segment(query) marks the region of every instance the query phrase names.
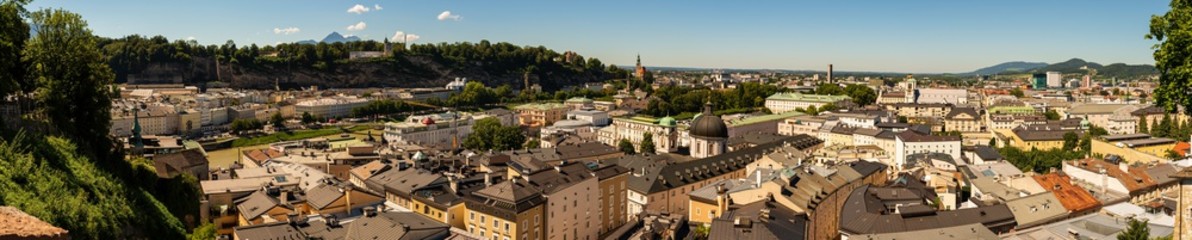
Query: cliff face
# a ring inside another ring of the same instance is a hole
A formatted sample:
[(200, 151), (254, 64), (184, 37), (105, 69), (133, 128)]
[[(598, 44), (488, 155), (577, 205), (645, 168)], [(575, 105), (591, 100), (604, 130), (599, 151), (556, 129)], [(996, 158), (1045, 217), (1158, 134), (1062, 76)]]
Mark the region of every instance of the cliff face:
[[(482, 62), (462, 63), (445, 62), (428, 56), (399, 56), (392, 58), (382, 58), (342, 61), (319, 68), (298, 66), (294, 64), (276, 63), (241, 64), (220, 62), (208, 57), (196, 57), (187, 62), (150, 62), (141, 70), (117, 75), (117, 82), (142, 83), (181, 83), (197, 85), (216, 81), (223, 82), (234, 88), (257, 89), (273, 89), (275, 82), (283, 89), (294, 89), (302, 87), (317, 86), (321, 88), (412, 87), (442, 87), (458, 76), (474, 81), (480, 81), (489, 86), (509, 85), (516, 89), (524, 88), (523, 69), (488, 65)], [(530, 84), (541, 84), (544, 89), (552, 90), (567, 86), (601, 81), (608, 78), (604, 72), (594, 73), (563, 68), (537, 68), (530, 76)]]

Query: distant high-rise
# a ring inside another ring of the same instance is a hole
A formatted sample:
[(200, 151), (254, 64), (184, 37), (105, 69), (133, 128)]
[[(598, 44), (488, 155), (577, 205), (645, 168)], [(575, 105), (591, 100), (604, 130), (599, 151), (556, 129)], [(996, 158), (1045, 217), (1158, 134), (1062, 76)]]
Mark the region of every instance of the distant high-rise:
[(1087, 89), (1091, 88), (1091, 76), (1089, 75), (1084, 75), (1083, 77), (1083, 81), (1080, 88)]
[(1057, 88), (1063, 87), (1062, 78), (1062, 76), (1060, 72), (1054, 71), (1048, 71), (1050, 72), (1046, 72), (1046, 82), (1048, 87)]
[(832, 82), (834, 81), (833, 76), (833, 64), (829, 64), (828, 66), (827, 77), (827, 82)]

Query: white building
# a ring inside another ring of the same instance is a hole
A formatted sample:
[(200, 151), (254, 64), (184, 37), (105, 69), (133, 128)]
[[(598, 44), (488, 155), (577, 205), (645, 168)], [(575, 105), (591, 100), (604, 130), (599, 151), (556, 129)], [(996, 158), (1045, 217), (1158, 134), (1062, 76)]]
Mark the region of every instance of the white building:
[(935, 103), (942, 104), (968, 104), (968, 92), (964, 89), (951, 89), (929, 88), (922, 88), (918, 90), (917, 103), (924, 104), (931, 104)]
[(961, 138), (957, 136), (937, 136), (922, 134), (911, 130), (907, 130), (897, 135), (895, 139), (895, 169), (901, 169), (906, 167), (907, 160), (907, 156), (912, 154), (927, 153), (940, 153), (949, 155), (954, 159), (961, 159)]
[(463, 141), (472, 131), (472, 126), (475, 120), (472, 116), (455, 113), (438, 114), (413, 116), (402, 122), (390, 122), (385, 124), (384, 138), (394, 146), (404, 143), (417, 145), (429, 148), (448, 149), (461, 146)]
[(590, 110), (575, 110), (567, 113), (567, 119), (576, 120), (582, 121), (590, 123), (594, 126), (606, 126), (611, 124), (611, 120), (607, 112), (602, 111)]
[(364, 106), (368, 104), (369, 100), (352, 96), (346, 97), (327, 97), (304, 101), (295, 104), (295, 113), (309, 113), (314, 116), (328, 118), (344, 117), (350, 115), (352, 110), (358, 107)]
[(1056, 71), (1048, 71), (1050, 72), (1046, 72), (1046, 76), (1047, 84), (1049, 88), (1058, 88), (1063, 87), (1063, 82), (1061, 73)]
[(773, 113), (780, 113), (813, 107), (819, 108), (826, 104), (839, 102), (845, 100), (850, 100), (850, 97), (842, 95), (820, 95), (812, 94), (790, 93), (776, 93), (766, 98), (765, 107)]

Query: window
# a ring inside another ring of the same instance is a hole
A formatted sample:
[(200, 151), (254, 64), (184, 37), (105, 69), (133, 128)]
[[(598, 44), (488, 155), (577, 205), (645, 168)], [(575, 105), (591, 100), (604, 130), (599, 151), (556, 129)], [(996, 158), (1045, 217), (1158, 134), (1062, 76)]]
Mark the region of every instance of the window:
[(504, 230), (507, 232), (511, 231), (510, 230), (510, 223), (508, 222), (507, 221), (504, 225)]
[(493, 219), (493, 227), (494, 229), (498, 228), (499, 224), (499, 220), (495, 219)]
[(469, 218), (470, 220), (474, 220), (475, 218), (475, 214), (474, 212), (470, 212), (469, 214)]

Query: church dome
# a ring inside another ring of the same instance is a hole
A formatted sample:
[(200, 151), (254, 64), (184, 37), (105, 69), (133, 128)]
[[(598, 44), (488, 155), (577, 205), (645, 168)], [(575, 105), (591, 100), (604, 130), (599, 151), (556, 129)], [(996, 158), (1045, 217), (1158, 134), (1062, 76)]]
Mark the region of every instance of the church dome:
[(728, 138), (728, 131), (727, 126), (721, 118), (713, 114), (711, 109), (711, 105), (710, 103), (706, 105), (704, 112), (694, 119), (690, 127), (690, 135), (699, 137), (710, 138)]
[(676, 126), (676, 120), (672, 117), (667, 116), (660, 119), (659, 120), (658, 124), (665, 127), (672, 127), (672, 128)]

